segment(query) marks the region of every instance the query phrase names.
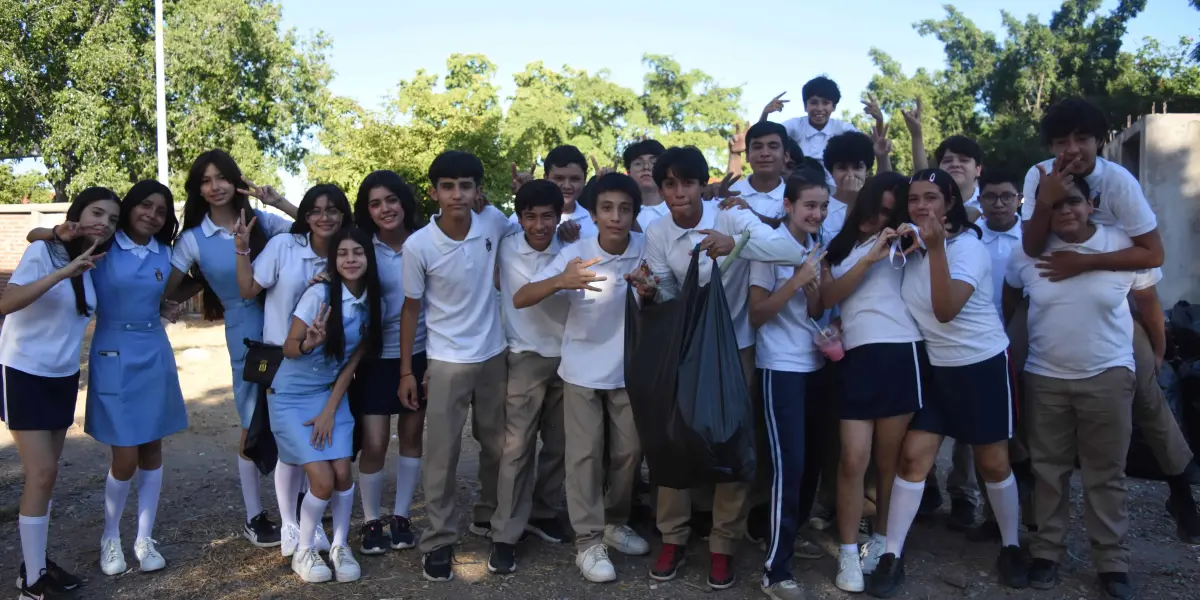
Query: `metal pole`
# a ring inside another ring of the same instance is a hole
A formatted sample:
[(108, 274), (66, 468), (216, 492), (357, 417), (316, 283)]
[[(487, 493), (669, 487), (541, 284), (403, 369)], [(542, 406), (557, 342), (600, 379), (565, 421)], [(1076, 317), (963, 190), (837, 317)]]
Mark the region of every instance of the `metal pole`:
[(155, 50), (157, 134), (157, 162), (158, 180), (164, 184), (169, 184), (166, 108), (165, 97), (165, 81), (163, 23), (163, 5), (162, 0), (155, 0)]

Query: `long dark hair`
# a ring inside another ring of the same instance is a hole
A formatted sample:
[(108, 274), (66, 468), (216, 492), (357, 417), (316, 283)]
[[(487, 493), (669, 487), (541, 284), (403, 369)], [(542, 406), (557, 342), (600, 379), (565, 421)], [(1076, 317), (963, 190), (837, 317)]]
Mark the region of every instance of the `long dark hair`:
[(118, 229), (128, 231), (132, 210), (148, 197), (154, 194), (160, 194), (164, 197), (166, 205), (166, 219), (161, 229), (152, 236), (159, 243), (169, 246), (178, 234), (179, 222), (175, 213), (173, 195), (167, 186), (155, 180), (144, 180), (137, 183), (129, 190), (121, 201)]
[[(182, 232), (200, 225), (210, 209), (207, 200), (201, 195), (201, 187), (205, 171), (210, 164), (216, 167), (223, 177), (233, 185), (235, 191), (231, 203), (236, 213), (240, 214), (244, 211), (248, 218), (254, 211), (245, 194), (237, 191), (242, 181), (242, 173), (236, 162), (226, 151), (215, 149), (203, 153), (196, 158), (185, 181), (186, 196), (183, 213)], [(221, 320), (224, 315), (223, 306), (219, 298), (205, 279), (197, 263), (190, 272), (192, 279), (204, 285), (202, 297), (204, 317), (208, 320)], [(251, 262), (259, 254), (266, 245), (267, 237), (262, 224), (256, 223), (250, 234), (250, 255)]]
[(905, 184), (907, 178), (895, 172), (883, 172), (867, 179), (848, 212), (842, 228), (827, 245), (827, 260), (833, 265), (839, 265), (851, 252), (858, 242), (861, 224), (878, 216), (882, 208), (882, 201), (885, 193), (892, 192), (895, 199), (890, 219), (883, 227), (896, 227), (901, 222), (900, 217), (901, 197), (898, 190)]
[(290, 229), (290, 233), (303, 238), (302, 244), (307, 244), (307, 237), (311, 232), (311, 227), (308, 222), (307, 215), (314, 207), (317, 200), (322, 196), (326, 196), (329, 202), (343, 214), (339, 229), (345, 229), (353, 225), (353, 217), (349, 201), (343, 191), (337, 186), (333, 184), (319, 184), (309, 189), (303, 197), (297, 209), (297, 216)]
[[(112, 189), (101, 187), (89, 187), (77, 194), (71, 203), (66, 213), (66, 221), (78, 223), (86, 207), (96, 202), (103, 201), (111, 201), (120, 205), (122, 201)], [(90, 316), (91, 310), (87, 303), (82, 273), (71, 278), (71, 285), (74, 291), (76, 307), (79, 315)], [(69, 260), (73, 260), (87, 250), (90, 246), (90, 242), (83, 238), (77, 238), (68, 242), (60, 243), (65, 250)], [(111, 243), (111, 238), (101, 246), (97, 248), (96, 253), (105, 252)]]
[(402, 226), (406, 232), (410, 234), (420, 228), (417, 201), (412, 189), (400, 175), (390, 170), (377, 170), (365, 177), (358, 189), (356, 199), (353, 207), (354, 223), (357, 227), (371, 234), (377, 233), (379, 229), (370, 216), (369, 201), (370, 192), (375, 188), (382, 187), (388, 190), (398, 198), (403, 211)]
[(893, 214), (899, 214), (904, 222), (912, 221), (908, 209), (908, 193), (912, 183), (923, 180), (936, 184), (945, 199), (952, 203), (947, 210), (945, 215), (947, 231), (953, 234), (959, 233), (966, 229), (972, 230), (978, 238), (982, 238), (982, 232), (979, 227), (970, 221), (965, 206), (961, 191), (949, 173), (940, 169), (933, 168), (919, 171), (913, 174), (898, 192), (898, 196), (896, 201), (898, 209)]
[(369, 314), (366, 333), (360, 344), (365, 345), (365, 351), (372, 356), (377, 354), (382, 345), (382, 321), (381, 292), (376, 257), (373, 244), (372, 235), (357, 227), (351, 226), (335, 232), (330, 240), (329, 253), (326, 269), (329, 279), (324, 285), (328, 285), (328, 305), (330, 310), (327, 325), (324, 351), (325, 357), (341, 361), (345, 359), (345, 333), (343, 325), (342, 289), (343, 279), (337, 269), (336, 251), (342, 240), (350, 239), (358, 243), (363, 247), (367, 262), (365, 289)]

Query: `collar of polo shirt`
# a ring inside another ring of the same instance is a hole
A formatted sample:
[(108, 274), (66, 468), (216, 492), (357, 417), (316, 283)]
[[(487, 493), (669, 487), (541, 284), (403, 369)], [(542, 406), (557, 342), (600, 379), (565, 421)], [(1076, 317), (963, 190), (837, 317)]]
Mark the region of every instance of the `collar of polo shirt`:
[[(438, 225), (435, 217), (431, 217), (431, 221), (429, 225), (432, 229), (432, 234), (431, 238), (436, 249), (443, 254), (447, 254), (453, 251), (462, 245), (466, 241), (482, 237), (484, 229), (481, 225), (478, 215), (472, 211), (470, 213), (470, 225), (466, 237), (461, 241), (456, 241), (449, 238)], [(499, 240), (494, 240), (494, 242), (499, 242)]]
[(147, 249), (151, 252), (155, 253), (159, 253), (159, 245), (157, 241), (154, 237), (150, 237), (147, 245), (143, 246), (137, 244), (122, 231), (117, 231), (114, 237), (115, 241), (122, 250), (132, 251), (138, 248), (143, 248)]

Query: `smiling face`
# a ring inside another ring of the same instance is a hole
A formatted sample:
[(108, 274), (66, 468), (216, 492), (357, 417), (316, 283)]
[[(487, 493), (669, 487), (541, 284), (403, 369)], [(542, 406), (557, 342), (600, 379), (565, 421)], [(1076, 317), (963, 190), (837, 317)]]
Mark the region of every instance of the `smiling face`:
[(210, 163), (205, 169), (200, 188), (201, 194), (210, 205), (215, 207), (228, 205), (232, 200), (235, 193), (235, 183), (227, 180), (215, 164)]
[(782, 171), (786, 155), (783, 141), (777, 133), (751, 139), (748, 149), (748, 155), (753, 172), (761, 175), (778, 177)]
[(614, 247), (625, 243), (634, 218), (634, 200), (624, 193), (619, 191), (607, 191), (599, 194), (596, 199), (596, 209), (592, 216), (598, 227), (598, 240), (603, 246)]
[(877, 214), (863, 221), (859, 226), (860, 233), (870, 236), (874, 235), (882, 231), (891, 220), (893, 211), (895, 206), (895, 195), (890, 190), (883, 192), (880, 203), (880, 208)]
[(919, 180), (911, 183), (908, 195), (908, 209), (910, 218), (917, 222), (928, 219), (940, 220), (947, 214), (949, 207), (949, 202), (936, 184), (925, 180)]
[(381, 231), (390, 232), (402, 227), (405, 215), (400, 199), (389, 188), (382, 186), (378, 186), (371, 189), (368, 196), (368, 212), (373, 222)]
[(573, 163), (565, 166), (556, 166), (549, 169), (546, 178), (558, 186), (566, 202), (571, 203), (577, 200), (583, 188), (586, 176), (583, 168), (579, 165)]
[(336, 270), (345, 282), (351, 282), (356, 281), (365, 275), (367, 268), (366, 251), (362, 245), (350, 238), (346, 238), (339, 243), (336, 254)]
[(963, 154), (958, 154), (952, 151), (945, 151), (938, 167), (949, 173), (961, 189), (970, 189), (980, 175), (982, 167), (971, 157)]
[(677, 222), (686, 221), (694, 217), (702, 210), (701, 195), (703, 184), (697, 179), (683, 179), (676, 176), (673, 170), (668, 170), (667, 175), (660, 187), (660, 193), (667, 204), (672, 216)]
[(789, 229), (815, 235), (820, 232), (821, 226), (827, 215), (829, 200), (828, 191), (822, 187), (811, 187), (801, 191), (800, 195), (795, 202), (789, 201), (785, 202), (785, 209), (788, 215)]
[(467, 219), (475, 204), (478, 196), (479, 190), (474, 179), (470, 177), (464, 177), (455, 179), (449, 178), (438, 179), (435, 186), (430, 190), (430, 194), (438, 204), (442, 216), (454, 219)]
[(325, 194), (316, 198), (312, 206), (304, 215), (311, 229), (313, 235), (322, 238), (328, 238), (341, 228), (341, 224), (345, 216), (340, 209), (333, 204)]
[(126, 232), (139, 239), (147, 239), (158, 233), (166, 223), (169, 208), (166, 199), (162, 194), (155, 193), (147, 196), (130, 211), (128, 227), (133, 231)]
[(836, 105), (830, 100), (820, 96), (810, 96), (805, 103), (805, 109), (809, 118), (809, 122), (814, 128), (821, 129), (828, 123)]
[(1073, 186), (1069, 189), (1067, 197), (1055, 204), (1051, 210), (1051, 231), (1065, 240), (1080, 241), (1089, 226), (1089, 218), (1094, 209), (1091, 203), (1084, 198), (1082, 191)]
[(102, 244), (109, 240), (116, 230), (120, 214), (120, 204), (114, 200), (98, 200), (87, 205), (83, 210), (79, 220), (79, 225), (81, 229), (97, 226), (102, 227), (100, 235), (90, 236), (86, 238), (88, 242)]
[(1073, 174), (1084, 175), (1091, 173), (1095, 167), (1099, 146), (1098, 140), (1091, 134), (1077, 132), (1067, 135), (1054, 138), (1050, 141), (1049, 148), (1056, 158), (1062, 156), (1070, 165), (1068, 171)]
[(518, 221), (524, 230), (528, 244), (537, 251), (545, 250), (551, 243), (555, 234), (561, 216), (556, 212), (552, 206), (541, 205), (530, 207), (518, 214)]

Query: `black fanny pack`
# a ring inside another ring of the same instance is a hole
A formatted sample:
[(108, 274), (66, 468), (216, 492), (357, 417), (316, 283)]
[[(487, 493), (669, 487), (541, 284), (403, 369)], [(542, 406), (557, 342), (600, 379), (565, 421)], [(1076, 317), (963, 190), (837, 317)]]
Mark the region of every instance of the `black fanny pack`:
[(270, 387), (277, 371), (284, 357), (282, 347), (262, 343), (246, 338), (243, 343), (248, 349), (245, 359), (243, 379), (248, 382), (258, 384), (265, 389)]

